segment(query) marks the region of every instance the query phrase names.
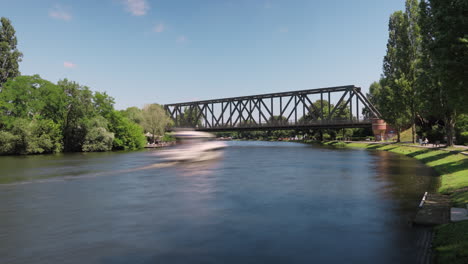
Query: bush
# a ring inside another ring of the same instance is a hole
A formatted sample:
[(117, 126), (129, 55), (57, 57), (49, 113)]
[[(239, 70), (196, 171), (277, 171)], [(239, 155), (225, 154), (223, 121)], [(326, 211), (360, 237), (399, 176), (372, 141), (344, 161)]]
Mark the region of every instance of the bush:
[(467, 145), (468, 147), (468, 131), (466, 132), (461, 132), (459, 138), (458, 137), (459, 144)]
[(172, 135), (168, 133), (165, 133), (161, 140), (164, 142), (169, 142), (176, 141), (176, 138)]
[(88, 122), (87, 127), (87, 131), (82, 148), (82, 151), (89, 152), (108, 151), (112, 149), (112, 145), (114, 138), (114, 133), (108, 132), (107, 129), (107, 122), (105, 118), (101, 116), (97, 116)]
[(62, 148), (62, 138), (59, 125), (50, 120), (35, 120), (31, 121), (19, 118), (13, 121), (11, 131), (0, 131), (0, 154), (35, 154), (61, 152)]
[(9, 132), (4, 131), (0, 131), (0, 154), (14, 154), (15, 152), (15, 146), (16, 142), (18, 139), (16, 136)]
[(36, 120), (31, 122), (32, 136), (28, 148), (28, 153), (54, 153), (61, 152), (63, 148), (61, 131), (60, 126), (51, 120)]
[(139, 149), (144, 147), (146, 143), (146, 138), (144, 135), (143, 128), (138, 125), (122, 115), (119, 111), (113, 111), (112, 115), (111, 115), (109, 127), (110, 127), (110, 131), (114, 133), (113, 148), (115, 150), (132, 150)]

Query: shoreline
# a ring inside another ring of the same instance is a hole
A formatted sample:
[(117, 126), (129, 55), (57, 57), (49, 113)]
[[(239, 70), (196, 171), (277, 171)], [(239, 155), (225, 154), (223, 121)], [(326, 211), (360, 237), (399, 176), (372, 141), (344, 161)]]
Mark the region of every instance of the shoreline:
[[(462, 151), (455, 151), (448, 149), (421, 147), (408, 145), (403, 143), (352, 142), (335, 141), (319, 142), (315, 141), (311, 142), (303, 141), (303, 143), (313, 144), (314, 143), (328, 146), (374, 150), (382, 150), (400, 154), (417, 159), (429, 167), (434, 169), (439, 176), (440, 180), (440, 185), (436, 193), (450, 197), (451, 204), (455, 207), (468, 207), (468, 155)], [(435, 259), (434, 263), (468, 263), (468, 254), (465, 249), (468, 248), (468, 240), (466, 236), (468, 233), (468, 221), (452, 222), (433, 227), (434, 237), (432, 243), (427, 245), (435, 254)]]

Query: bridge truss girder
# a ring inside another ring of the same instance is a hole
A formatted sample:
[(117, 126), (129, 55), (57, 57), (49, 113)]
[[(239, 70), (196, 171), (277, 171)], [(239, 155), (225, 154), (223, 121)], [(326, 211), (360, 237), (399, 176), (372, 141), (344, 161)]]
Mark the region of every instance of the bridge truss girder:
[[(371, 122), (369, 118), (380, 118), (380, 114), (361, 92), (360, 88), (353, 85), (343, 86), (276, 93), (218, 99), (164, 105), (165, 109), (174, 122), (175, 127), (191, 127), (198, 130), (211, 131), (256, 130), (293, 129), (361, 127), (369, 126)], [(331, 96), (335, 94), (339, 95), (339, 99), (336, 104), (332, 104)], [(360, 116), (360, 105), (367, 110), (368, 116)], [(345, 110), (349, 108), (349, 116), (343, 117)], [(314, 100), (319, 102), (318, 106), (314, 104)]]

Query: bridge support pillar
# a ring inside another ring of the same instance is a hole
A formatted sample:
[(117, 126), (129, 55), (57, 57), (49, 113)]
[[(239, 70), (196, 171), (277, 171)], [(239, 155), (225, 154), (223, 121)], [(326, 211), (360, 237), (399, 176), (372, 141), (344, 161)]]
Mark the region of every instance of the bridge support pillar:
[(387, 129), (387, 125), (383, 119), (379, 119), (376, 118), (372, 119), (372, 128), (374, 135), (376, 141), (381, 141), (385, 140), (385, 133)]

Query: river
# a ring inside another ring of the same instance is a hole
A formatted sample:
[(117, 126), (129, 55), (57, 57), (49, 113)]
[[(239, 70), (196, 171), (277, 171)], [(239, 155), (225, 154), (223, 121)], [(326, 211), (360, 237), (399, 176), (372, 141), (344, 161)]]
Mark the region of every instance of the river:
[(137, 152), (93, 153), (30, 156), (0, 157), (0, 180), (21, 178), (27, 181), (0, 185), (0, 263), (259, 263), (415, 263), (426, 229), (411, 227), (410, 220), (424, 191), (435, 190), (438, 180), (433, 171), (416, 160), (389, 152), (348, 149), (335, 149), (296, 143), (278, 142), (230, 142), (221, 159), (207, 163), (164, 165), (158, 159), (154, 150)]

